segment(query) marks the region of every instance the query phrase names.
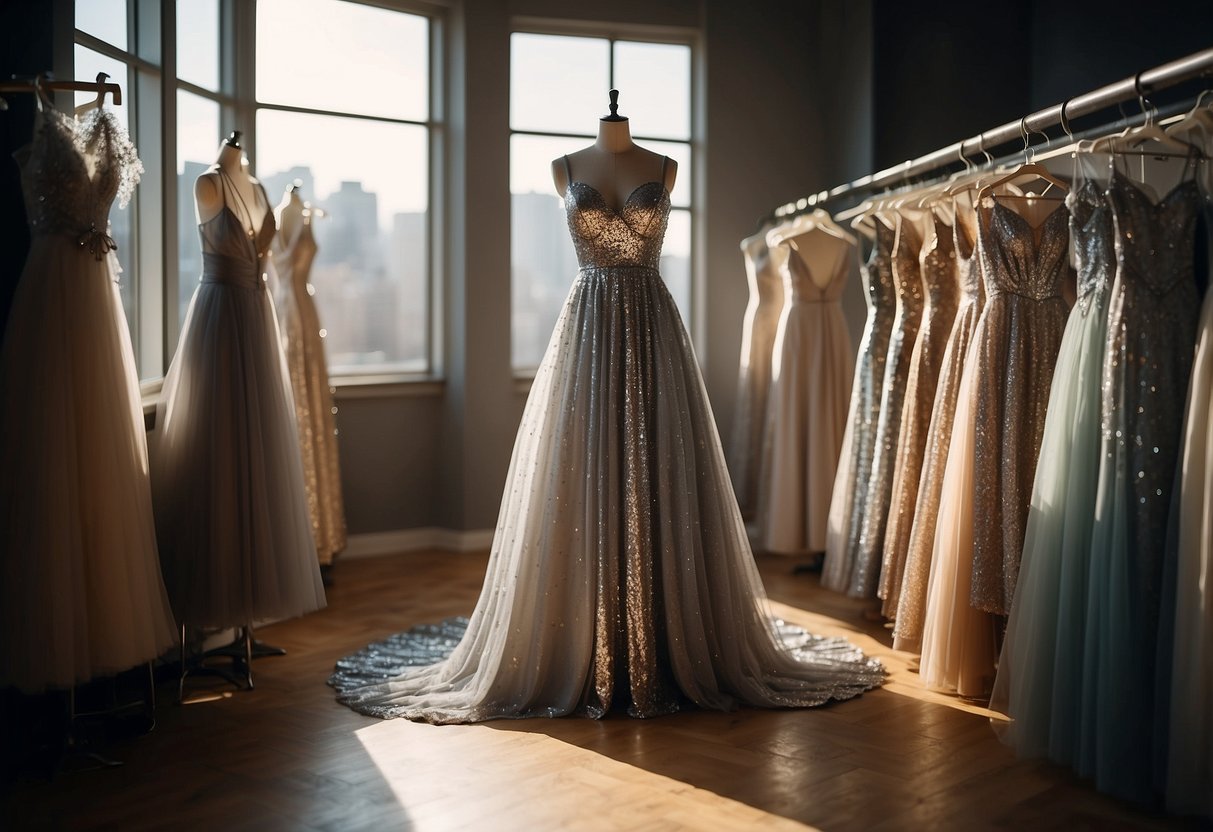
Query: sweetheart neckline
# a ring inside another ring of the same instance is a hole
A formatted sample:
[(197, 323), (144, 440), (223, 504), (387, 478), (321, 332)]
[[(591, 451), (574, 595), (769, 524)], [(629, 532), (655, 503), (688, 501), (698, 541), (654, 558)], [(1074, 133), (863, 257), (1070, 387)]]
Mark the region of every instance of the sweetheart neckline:
[(606, 198), (599, 189), (585, 181), (579, 180), (571, 180), (565, 187), (566, 198), (568, 194), (576, 184), (589, 189), (595, 193), (601, 201), (605, 209), (615, 216), (620, 217), (627, 208), (635, 194), (647, 186), (656, 185), (661, 188), (663, 196), (668, 200), (670, 196), (670, 192), (661, 181), (655, 180), (646, 181), (636, 186), (626, 197), (618, 209), (613, 208), (606, 202)]

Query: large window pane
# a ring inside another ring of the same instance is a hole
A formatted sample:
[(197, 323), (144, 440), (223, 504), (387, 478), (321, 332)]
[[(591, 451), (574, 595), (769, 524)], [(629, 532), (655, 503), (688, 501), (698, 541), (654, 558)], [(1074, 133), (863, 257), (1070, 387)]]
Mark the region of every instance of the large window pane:
[(690, 139), (690, 47), (682, 45), (620, 41), (615, 43), (615, 71), (614, 84), (620, 91), (620, 113), (631, 120), (633, 134), (678, 139)]
[(671, 213), (661, 259), (661, 272), (664, 280), (679, 309), (685, 323), (689, 330), (692, 291), (691, 280), (691, 216), (688, 210), (673, 210)]
[(219, 5), (218, 0), (177, 0), (177, 73), (180, 78), (208, 89), (219, 90)]
[(599, 119), (609, 112), (609, 42), (603, 39), (513, 33), (511, 37), (511, 125), (512, 129), (590, 134), (597, 133)]
[(178, 91), (177, 95), (178, 237), (178, 266), (179, 286), (177, 315), (179, 323), (183, 323), (187, 308), (201, 273), (201, 252), (194, 199), (194, 183), (198, 176), (215, 162), (219, 151), (220, 133), (220, 108), (217, 102), (183, 91)]
[[(108, 43), (126, 51), (128, 45), (127, 32), (127, 0), (78, 0), (75, 4), (75, 27)], [(77, 77), (85, 77), (80, 74), (77, 66)]]
[(300, 179), (302, 197), (324, 211), (314, 227), (319, 250), (311, 275), (319, 314), (326, 333), (326, 347), (331, 373), (374, 370), (421, 371), (428, 370), (428, 270), (427, 266), (428, 144), (427, 128), (357, 119), (262, 110), (258, 114), (258, 174), (274, 204), (280, 202), (287, 187)]
[(512, 226), (511, 230), (512, 362), (516, 368), (535, 368), (539, 364), (564, 300), (577, 270), (576, 257), (567, 228), (563, 203), (555, 190), (550, 170), (551, 160), (585, 146), (587, 140), (516, 135), (511, 138), (511, 192)]
[(339, 0), (257, 0), (257, 98), (261, 102), (417, 120), (428, 118), (429, 22), (427, 18)]

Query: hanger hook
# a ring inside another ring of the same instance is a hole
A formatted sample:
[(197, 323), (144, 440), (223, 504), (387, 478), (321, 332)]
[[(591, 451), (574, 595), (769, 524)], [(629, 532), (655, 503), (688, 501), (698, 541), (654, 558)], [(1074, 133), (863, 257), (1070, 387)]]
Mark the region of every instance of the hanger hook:
[(1075, 139), (1074, 134), (1070, 126), (1067, 110), (1072, 99), (1066, 99), (1061, 106), (1059, 121), (1063, 131), (1067, 136), (1070, 142), (1073, 143)]
[(1149, 91), (1148, 86), (1144, 85), (1141, 80), (1141, 73), (1139, 72), (1134, 77), (1134, 87), (1137, 94), (1138, 102), (1141, 113), (1144, 117), (1144, 125), (1149, 126), (1153, 121), (1153, 106), (1146, 97)]
[(964, 154), (964, 140), (962, 139), (957, 146), (957, 156), (964, 166), (966, 174), (972, 173), (974, 169), (974, 166)]
[(985, 164), (992, 166), (994, 161), (992, 155), (986, 150), (984, 132), (978, 134), (978, 150), (985, 158)]
[(1024, 145), (1022, 150), (1024, 157), (1025, 163), (1030, 163), (1031, 159), (1031, 151), (1029, 134), (1026, 122), (1028, 117), (1026, 115), (1020, 118), (1019, 126)]

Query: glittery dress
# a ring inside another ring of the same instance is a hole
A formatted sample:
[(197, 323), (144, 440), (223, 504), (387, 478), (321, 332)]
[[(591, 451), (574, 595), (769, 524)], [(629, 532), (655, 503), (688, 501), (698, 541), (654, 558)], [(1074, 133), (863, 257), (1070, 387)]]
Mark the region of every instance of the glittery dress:
[(925, 307), (911, 356), (897, 446), (897, 453), (878, 590), (879, 597), (883, 599), (883, 614), (888, 618), (895, 618), (901, 593), (906, 560), (937, 385), (959, 301), (954, 240), (951, 227), (946, 224), (936, 211), (931, 211), (932, 236), (920, 253), (920, 271), (925, 292)]
[(758, 240), (746, 254), (750, 297), (744, 316), (736, 402), (728, 459), (734, 490), (743, 516), (749, 519), (758, 513), (758, 498), (767, 401), (771, 380), (772, 353), (783, 305), (783, 282), (778, 263), (783, 253), (770, 251), (763, 240)]
[(657, 270), (669, 209), (669, 194), (658, 180), (639, 186), (616, 211), (593, 186), (572, 180), (563, 199), (580, 267), (534, 381), (515, 444), (483, 589), (469, 621), (413, 629), (340, 661), (332, 680), (342, 702), (363, 713), (444, 723), (581, 713), (598, 718), (615, 707), (641, 718), (667, 713), (688, 703), (726, 710), (743, 703), (764, 706), (808, 706), (851, 697), (881, 682), (882, 669), (844, 641), (819, 639), (771, 622), (696, 360), (674, 303)]
[(1116, 251), (1119, 267), (1109, 300), (1107, 339), (1104, 362), (1099, 485), (1092, 541), (1083, 671), (1079, 773), (1093, 777), (1098, 788), (1129, 800), (1152, 799), (1154, 681), (1163, 563), (1172, 493), (1182, 437), (1185, 399), (1192, 366), (1200, 303), (1193, 270), (1194, 231), (1201, 198), (1195, 181), (1189, 178), (1156, 203), (1136, 184), (1116, 172), (1108, 193), (1116, 226)]
[(925, 301), (919, 261), (921, 238), (913, 222), (899, 215), (891, 258), (893, 279), (897, 295), (896, 313), (891, 331), (885, 364), (881, 398), (881, 408), (873, 450), (872, 472), (862, 504), (856, 508), (862, 513), (862, 524), (847, 592), (854, 597), (876, 597), (897, 457), (897, 443), (914, 345), (921, 324)]
[(850, 245), (828, 250), (835, 260), (827, 265), (828, 273), (814, 275), (799, 250), (790, 250), (784, 272), (784, 305), (775, 342), (761, 484), (761, 514), (759, 521), (762, 545), (767, 551), (789, 554), (824, 551), (832, 490), (845, 433), (848, 400), (852, 378), (853, 350), (840, 300), (849, 274)]
[(953, 231), (960, 296), (957, 311), (944, 353), (932, 411), (912, 527), (907, 551), (905, 572), (894, 625), (894, 648), (903, 651), (920, 652), (928, 585), (944, 476), (957, 408), (960, 383), (968, 350), (983, 306), (984, 296), (979, 259), (976, 253), (976, 217), (972, 215), (972, 227), (967, 227), (964, 215), (958, 212)]
[(971, 602), (975, 608), (998, 615), (1008, 614), (1017, 582), (1027, 516), (1055, 364), (1069, 309), (1061, 293), (1063, 281), (1071, 274), (1068, 261), (1068, 210), (1060, 206), (1035, 227), (1005, 203), (987, 197), (979, 208), (979, 232), (987, 237), (981, 248), (987, 300), (975, 346), (974, 528)]
[[(990, 708), (1009, 716), (1012, 722), (992, 721), (1001, 738), (1022, 756), (1048, 756), (1058, 763), (1073, 765), (1077, 749), (1079, 701), (1091, 543), (1099, 468), (1101, 391), (1107, 324), (1107, 303), (1116, 267), (1113, 222), (1102, 184), (1091, 178), (1076, 180), (1069, 199), (1071, 236), (1078, 273), (1076, 305), (1068, 319), (1054, 374), (1027, 523), (1019, 581), (1007, 626)], [(1080, 165), (1092, 164), (1091, 156), (1079, 156)]]
[(47, 106), (39, 115), (31, 143), (16, 153), (31, 236), (30, 250), (15, 292), (0, 355), (0, 668), (0, 688), (11, 685), (27, 692), (66, 687), (153, 659), (175, 642), (175, 627), (160, 573), (147, 471), (146, 437), (133, 352), (118, 287), (119, 267), (106, 231), (113, 199), (126, 206), (143, 169), (124, 127), (109, 111), (94, 110), (78, 121)]
[(335, 411), (324, 350), (323, 334), (313, 298), (314, 290), (308, 279), (317, 250), (309, 214), (305, 214), (290, 240), (279, 230), (273, 250), (273, 261), (278, 277), (275, 303), (293, 396), (313, 538), (320, 564), (330, 564), (346, 544), (346, 529), (339, 463)]
[[(1202, 307), (1184, 426), (1178, 500), (1173, 496), (1167, 570), (1169, 603), (1164, 603), (1159, 654), (1171, 658), (1170, 665), (1161, 666), (1163, 695), (1169, 690), (1168, 718), (1161, 728), (1165, 758), (1162, 770), (1167, 807), (1170, 811), (1213, 818), (1213, 711), (1208, 704), (1213, 701), (1213, 510), (1213, 384), (1213, 292), (1206, 293)], [(1213, 205), (1206, 201), (1205, 223), (1213, 225)], [(1206, 200), (1213, 190), (1205, 188)], [(1206, 142), (1206, 159), (1211, 148)]]
[[(1022, 491), (1026, 515), (1053, 368), (1066, 320), (1066, 306), (1059, 293), (1068, 267), (1068, 210), (1058, 206), (1035, 228), (1009, 207), (988, 197), (978, 209), (977, 255), (980, 261), (986, 301), (971, 342), (957, 396), (957, 407), (941, 491), (923, 627), (920, 676), (928, 687), (980, 699), (991, 693), (997, 656), (994, 616), (971, 605), (977, 540), (1003, 530), (997, 517), (1018, 516), (1017, 491), (1006, 489), (1007, 483)], [(1008, 501), (997, 512), (989, 498), (996, 492)], [(997, 452), (1002, 468), (982, 456)]]
[(826, 553), (822, 577), (822, 585), (837, 592), (845, 592), (849, 585), (863, 519), (863, 502), (866, 498), (879, 419), (885, 362), (896, 309), (896, 296), (890, 259), (893, 231), (878, 219), (875, 223), (875, 236), (868, 260), (862, 265), (861, 274), (867, 308), (867, 317), (859, 347), (844, 440), (832, 494), (826, 540)]
[(267, 209), (260, 229), (253, 233), (246, 225), (249, 211), (221, 168), (216, 174), (225, 204), (216, 216), (199, 225), (204, 269), (188, 310), (176, 352), (166, 375), (158, 407), (151, 459), (157, 530), (166, 584), (177, 618), (192, 626), (231, 627), (259, 620), (293, 617), (324, 607), (325, 601), (311, 530), (290, 383), (283, 358), (273, 304), (266, 285), (265, 268), (275, 230), (274, 215)]

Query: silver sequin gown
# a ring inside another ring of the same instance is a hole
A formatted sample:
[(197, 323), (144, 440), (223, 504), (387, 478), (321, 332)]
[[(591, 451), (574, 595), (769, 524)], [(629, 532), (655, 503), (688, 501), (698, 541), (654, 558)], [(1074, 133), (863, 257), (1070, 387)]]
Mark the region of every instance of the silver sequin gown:
[(868, 259), (862, 264), (861, 275), (867, 309), (867, 317), (859, 346), (846, 429), (831, 498), (822, 581), (823, 586), (838, 592), (845, 592), (849, 585), (862, 527), (864, 502), (869, 482), (881, 406), (882, 388), (889, 341), (896, 311), (896, 297), (890, 256), (894, 233), (878, 218), (875, 222), (875, 236)]
[(761, 706), (809, 706), (852, 697), (881, 682), (882, 669), (844, 641), (819, 639), (773, 625), (733, 492), (707, 396), (686, 331), (657, 269), (670, 206), (668, 192), (656, 181), (638, 187), (616, 212), (592, 186), (572, 181), (563, 201), (581, 267), (534, 381), (515, 442), (483, 589), (469, 622), (416, 629), (341, 660), (331, 680), (342, 702), (363, 713), (441, 723), (581, 713), (597, 717), (617, 706), (640, 718), (667, 713), (688, 702), (723, 710), (743, 703)]
[(1102, 436), (1098, 492), (1092, 541), (1083, 671), (1078, 772), (1094, 778), (1098, 789), (1132, 800), (1151, 800), (1152, 730), (1155, 707), (1154, 675), (1164, 553), (1200, 306), (1193, 265), (1195, 222), (1201, 204), (1197, 183), (1189, 178), (1156, 203), (1135, 183), (1116, 172), (1108, 193), (1116, 228), (1117, 276), (1109, 298), (1107, 337), (1103, 371)]
[(847, 591), (853, 597), (876, 598), (896, 463), (901, 420), (914, 344), (921, 324), (925, 300), (920, 271), (919, 257), (922, 241), (912, 220), (899, 216), (897, 220), (897, 232), (891, 255), (893, 279), (897, 294), (896, 314), (890, 336), (885, 366), (880, 415), (873, 450), (871, 476), (862, 504), (856, 507), (863, 519)]

